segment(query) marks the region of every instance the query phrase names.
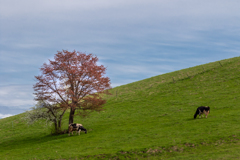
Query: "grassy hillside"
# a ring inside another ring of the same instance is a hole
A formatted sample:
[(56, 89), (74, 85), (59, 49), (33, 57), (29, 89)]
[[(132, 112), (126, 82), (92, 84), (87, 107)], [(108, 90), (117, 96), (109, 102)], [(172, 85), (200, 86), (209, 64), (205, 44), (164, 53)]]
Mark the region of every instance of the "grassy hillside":
[[(51, 135), (47, 125), (43, 122), (36, 123), (32, 126), (28, 126), (21, 118), (25, 113), (6, 118), (0, 120), (0, 159), (78, 159), (82, 158), (87, 159), (151, 159), (240, 159), (240, 143), (239, 139), (240, 135), (240, 95), (239, 91), (240, 83), (240, 57), (229, 59), (194, 67), (162, 75), (114, 88), (111, 91), (112, 95), (108, 96), (105, 111), (98, 113), (93, 113), (90, 117), (82, 119), (75, 116), (75, 122), (81, 123), (89, 130), (88, 134), (83, 133), (79, 136), (60, 135), (56, 136)], [(197, 119), (193, 119), (196, 108), (202, 105), (207, 105), (212, 107), (208, 118)], [(64, 128), (67, 128), (68, 118), (68, 112), (64, 118)]]

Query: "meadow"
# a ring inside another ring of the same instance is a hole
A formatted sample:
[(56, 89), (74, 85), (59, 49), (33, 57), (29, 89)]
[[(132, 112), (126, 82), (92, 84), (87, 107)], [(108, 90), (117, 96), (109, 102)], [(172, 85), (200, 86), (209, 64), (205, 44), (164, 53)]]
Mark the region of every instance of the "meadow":
[[(74, 122), (82, 124), (88, 131), (88, 135), (82, 132), (80, 136), (76, 135), (70, 136), (66, 134), (58, 135), (51, 135), (51, 127), (43, 121), (39, 121), (33, 125), (27, 125), (23, 118), (25, 113), (2, 119), (0, 119), (0, 159), (91, 159), (200, 159), (240, 159), (240, 116), (240, 95), (239, 91), (240, 81), (240, 57), (233, 58), (189, 68), (157, 76), (114, 88), (109, 91), (113, 94), (106, 96), (107, 101), (104, 111), (92, 113), (89, 117), (83, 118), (76, 116)], [(198, 106), (210, 106), (211, 109), (208, 118), (192, 118)], [(67, 130), (69, 111), (64, 115), (63, 128)]]

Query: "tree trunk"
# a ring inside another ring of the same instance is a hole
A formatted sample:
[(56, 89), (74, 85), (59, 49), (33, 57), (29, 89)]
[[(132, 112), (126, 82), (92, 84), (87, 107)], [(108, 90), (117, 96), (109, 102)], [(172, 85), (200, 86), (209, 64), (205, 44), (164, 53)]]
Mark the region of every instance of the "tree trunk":
[(63, 116), (66, 110), (62, 111), (64, 112), (59, 116), (59, 122), (58, 126), (61, 132), (62, 119)]
[(58, 122), (58, 133), (62, 132), (61, 131), (61, 118)]
[(57, 120), (54, 120), (55, 132), (58, 133), (58, 129)]
[(69, 118), (69, 124), (73, 123), (74, 119), (75, 108), (71, 108)]

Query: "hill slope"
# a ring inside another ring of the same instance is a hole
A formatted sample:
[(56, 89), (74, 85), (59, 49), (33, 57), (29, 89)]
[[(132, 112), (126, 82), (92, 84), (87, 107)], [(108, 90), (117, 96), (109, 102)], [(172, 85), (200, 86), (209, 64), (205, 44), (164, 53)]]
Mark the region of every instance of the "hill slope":
[[(105, 111), (98, 113), (94, 113), (88, 118), (82, 119), (75, 116), (75, 121), (83, 124), (88, 130), (88, 134), (83, 134), (69, 137), (65, 134), (56, 136), (49, 135), (50, 131), (44, 122), (40, 122), (32, 126), (27, 126), (21, 118), (25, 113), (0, 120), (0, 159), (67, 159), (88, 158), (118, 158), (123, 159), (142, 158), (147, 157), (153, 159), (167, 158), (186, 159), (194, 159), (193, 153), (200, 153), (197, 158), (207, 159), (211, 158), (216, 159), (220, 158), (224, 159), (236, 159), (240, 157), (239, 148), (239, 139), (240, 133), (239, 116), (240, 110), (239, 106), (240, 102), (239, 84), (240, 80), (240, 57), (229, 59), (194, 67), (154, 77), (111, 89), (112, 95), (107, 97), (107, 103), (105, 107)], [(197, 107), (203, 105), (207, 105), (212, 107), (208, 118), (194, 120), (193, 117)], [(68, 112), (64, 118), (64, 128), (67, 128), (68, 116)]]

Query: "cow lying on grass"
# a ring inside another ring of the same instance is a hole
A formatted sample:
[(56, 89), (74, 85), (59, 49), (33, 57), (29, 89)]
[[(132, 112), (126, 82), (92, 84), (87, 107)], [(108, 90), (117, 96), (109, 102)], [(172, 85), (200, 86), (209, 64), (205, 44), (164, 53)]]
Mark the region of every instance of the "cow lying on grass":
[(69, 137), (71, 132), (73, 136), (73, 131), (76, 131), (76, 135), (78, 133), (79, 136), (80, 134), (80, 133), (82, 130), (86, 132), (85, 133), (86, 135), (87, 131), (82, 125), (82, 124), (71, 123), (70, 125), (69, 123), (69, 128), (68, 129)]

